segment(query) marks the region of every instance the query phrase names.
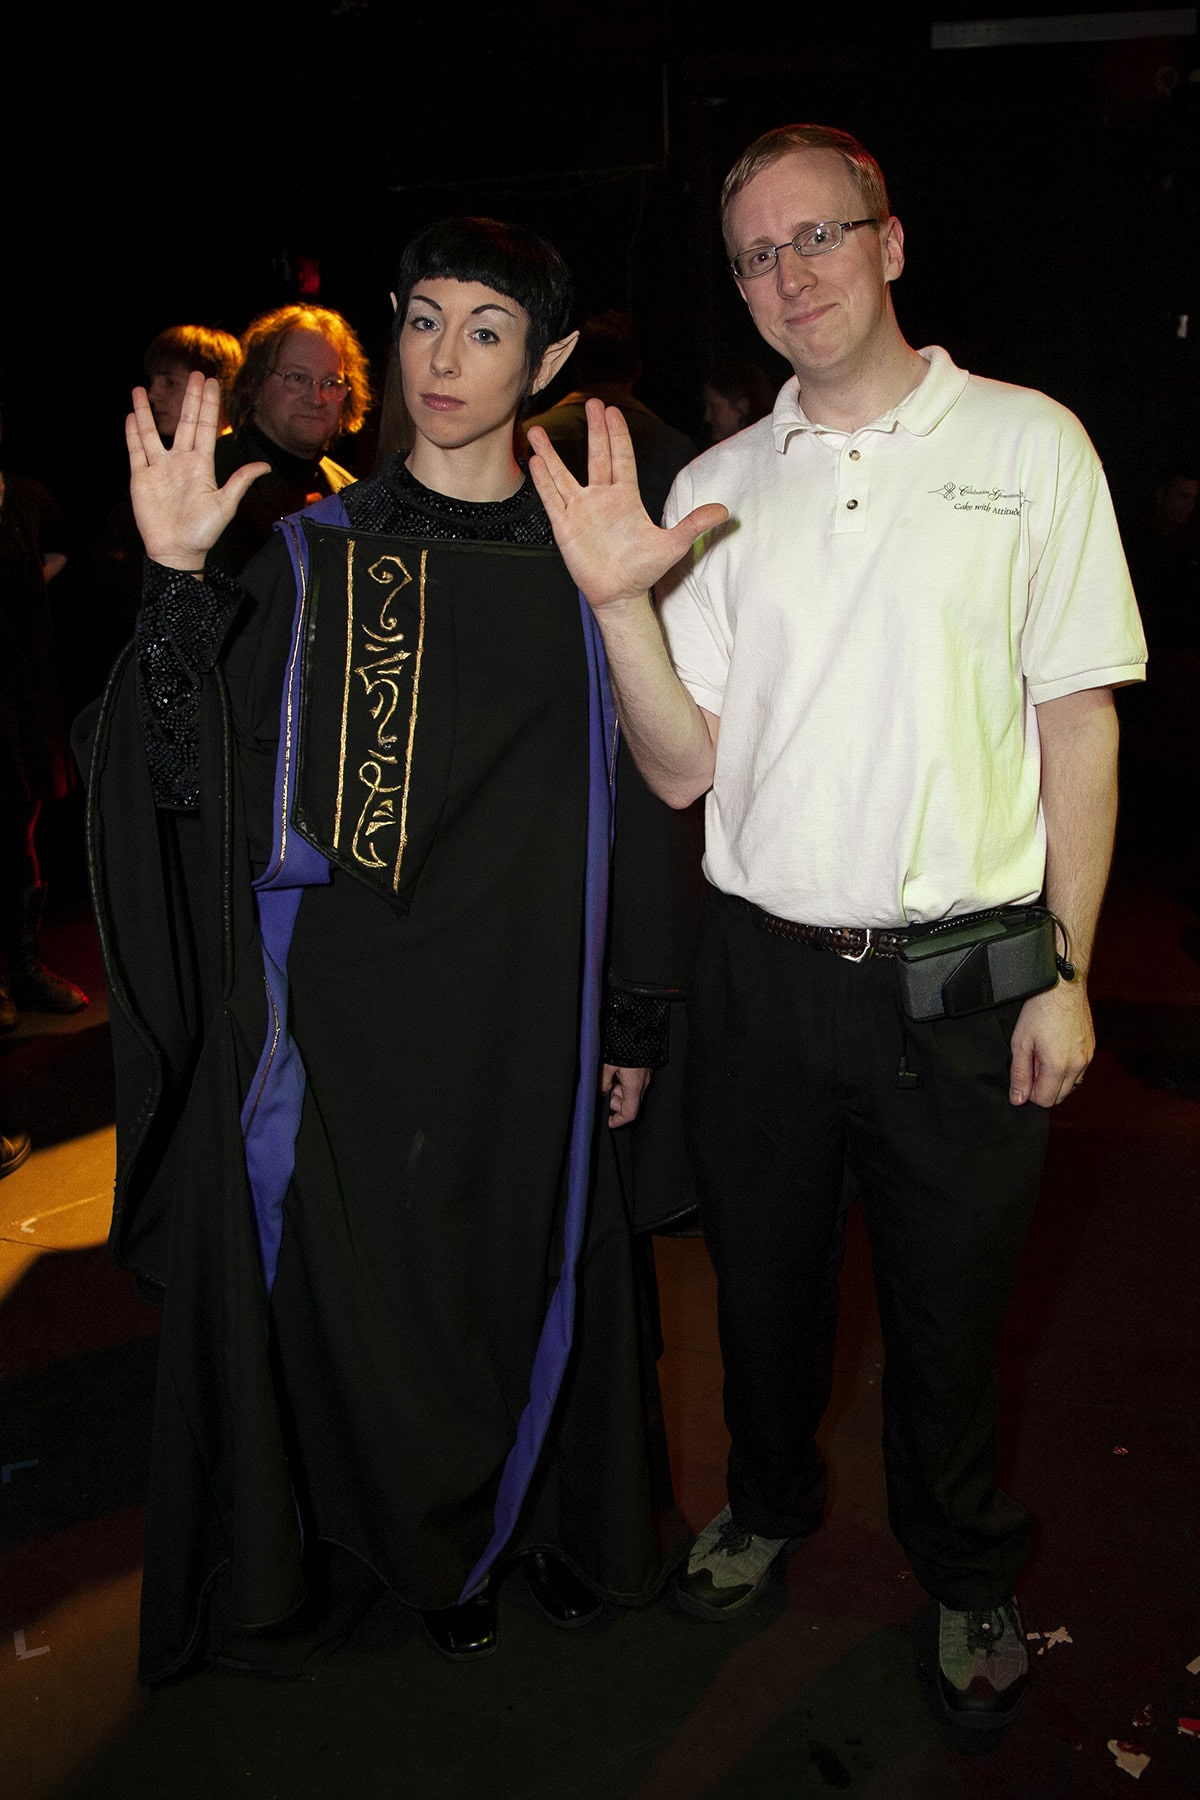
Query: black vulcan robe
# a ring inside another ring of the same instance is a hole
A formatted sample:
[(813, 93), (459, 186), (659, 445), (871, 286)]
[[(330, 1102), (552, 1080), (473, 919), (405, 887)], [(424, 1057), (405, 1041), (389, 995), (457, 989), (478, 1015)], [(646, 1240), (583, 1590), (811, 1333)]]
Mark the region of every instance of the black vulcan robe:
[[(597, 958), (584, 933), (589, 781), (587, 624), (531, 487), (494, 506), (449, 501), (420, 487), (399, 462), (342, 495), (349, 524), (314, 536), (318, 580), (301, 637), (304, 703), (280, 714), (298, 586), (282, 539), (265, 550), (236, 585), (151, 578), (139, 649), (119, 661), (100, 713), (91, 767), (91, 861), (110, 985), (118, 1082), (118, 1176), (112, 1240), (118, 1255), (166, 1290), (142, 1612), (142, 1677), (156, 1681), (181, 1668), (199, 1647), (209, 1589), (238, 1628), (275, 1626), (301, 1607), (315, 1545), (339, 1545), (416, 1608), (446, 1607), (471, 1590), (498, 1556), (537, 1546), (557, 1553), (608, 1598), (631, 1604), (652, 1598), (683, 1538), (645, 1422), (657, 1412), (655, 1380), (639, 1328), (642, 1302), (618, 1183), (592, 1182), (572, 1306), (563, 1302), (571, 1136), (595, 1080), (580, 1048), (581, 980)], [(327, 852), (326, 876), (299, 893), (284, 985), (270, 1001), (252, 884), (271, 864), (281, 719), (295, 777), (281, 817)], [(289, 1024), (304, 1084), (290, 1181), (285, 1170), (274, 1224), (256, 1221), (243, 1136), (258, 1129), (259, 1082)], [(353, 539), (360, 584), (391, 559), (409, 573), (406, 654), (364, 675), (357, 643), (352, 656), (327, 568)], [(364, 781), (354, 735), (392, 706), (422, 634), (420, 679), (378, 740), (409, 749), (404, 820), (385, 781)], [(314, 696), (336, 700), (343, 667), (358, 707), (340, 751)]]

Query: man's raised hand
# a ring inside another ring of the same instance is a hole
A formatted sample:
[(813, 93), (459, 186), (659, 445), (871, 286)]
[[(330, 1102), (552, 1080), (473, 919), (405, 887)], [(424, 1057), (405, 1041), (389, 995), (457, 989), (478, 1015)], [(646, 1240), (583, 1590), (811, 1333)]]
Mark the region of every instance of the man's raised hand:
[(529, 433), (533, 454), (529, 470), (549, 517), (559, 549), (570, 572), (589, 604), (596, 609), (641, 597), (681, 559), (698, 537), (725, 521), (729, 513), (724, 506), (709, 503), (696, 508), (670, 530), (662, 529), (648, 517), (639, 494), (634, 451), (621, 411), (590, 398), (586, 408), (588, 424), (588, 485), (579, 484), (558, 456), (544, 430), (537, 426)]
[(161, 442), (144, 388), (133, 389), (133, 411), (126, 419), (126, 436), (131, 468), (131, 495), (136, 520), (148, 557), (168, 567), (195, 573), (202, 569), (206, 556), (232, 518), (251, 483), (271, 468), (267, 462), (249, 463), (236, 470), (222, 489), (216, 486), (214, 455), (219, 426), (221, 395), (220, 383), (195, 371), (189, 376), (172, 448), (166, 449)]

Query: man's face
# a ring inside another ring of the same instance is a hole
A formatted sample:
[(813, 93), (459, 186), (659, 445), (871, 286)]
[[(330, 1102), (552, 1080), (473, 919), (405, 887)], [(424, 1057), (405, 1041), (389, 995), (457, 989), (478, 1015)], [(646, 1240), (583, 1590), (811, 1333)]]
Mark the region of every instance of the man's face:
[(799, 257), (789, 242), (805, 225), (853, 220), (866, 216), (863, 199), (854, 176), (835, 150), (816, 149), (791, 152), (759, 172), (731, 202), (726, 223), (732, 255), (761, 245), (782, 245), (776, 267), (766, 274), (737, 283), (760, 335), (788, 360), (801, 383), (852, 377), (891, 334), (888, 284), (903, 268), (903, 235), (897, 219), (888, 220), (878, 231), (867, 227), (845, 234), (841, 246), (818, 257)]
[[(310, 458), (320, 456), (339, 430), (346, 390), (322, 393), (321, 382), (344, 377), (341, 357), (335, 345), (317, 331), (297, 328), (281, 338), (272, 370), (265, 376), (252, 414), (255, 425), (280, 448), (297, 457)], [(307, 376), (307, 381), (287, 380), (287, 376)]]
[(171, 442), (177, 429), (184, 394), (190, 370), (186, 363), (174, 362), (157, 368), (148, 383), (147, 392), (149, 403), (160, 438), (167, 444)]

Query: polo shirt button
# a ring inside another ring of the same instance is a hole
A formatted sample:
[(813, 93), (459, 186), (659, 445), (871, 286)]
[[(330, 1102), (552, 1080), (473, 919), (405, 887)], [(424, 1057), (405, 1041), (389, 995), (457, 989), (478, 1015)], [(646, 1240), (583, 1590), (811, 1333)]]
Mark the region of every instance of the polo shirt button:
[(857, 499), (851, 499), (846, 503), (847, 507), (847, 510), (853, 510), (857, 508), (858, 504)]
[(848, 452), (850, 460), (859, 460), (861, 454), (858, 449), (852, 449)]

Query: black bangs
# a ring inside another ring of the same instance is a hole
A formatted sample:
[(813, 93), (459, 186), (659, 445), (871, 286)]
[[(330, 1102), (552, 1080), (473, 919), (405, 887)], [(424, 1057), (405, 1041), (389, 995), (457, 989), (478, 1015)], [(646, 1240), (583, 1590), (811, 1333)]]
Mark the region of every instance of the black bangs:
[(429, 226), (410, 242), (403, 254), (396, 284), (398, 332), (412, 289), (423, 280), (445, 279), (481, 283), (518, 302), (530, 317), (528, 356), (531, 369), (536, 368), (548, 346), (567, 334), (572, 306), (572, 280), (563, 258), (550, 244), (528, 228), (484, 218), (452, 217)]

